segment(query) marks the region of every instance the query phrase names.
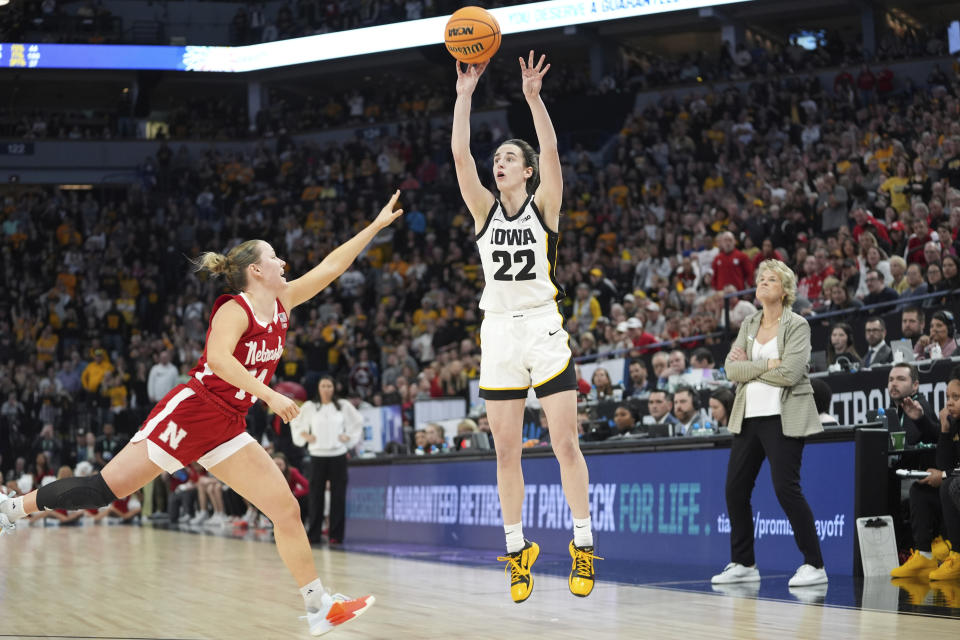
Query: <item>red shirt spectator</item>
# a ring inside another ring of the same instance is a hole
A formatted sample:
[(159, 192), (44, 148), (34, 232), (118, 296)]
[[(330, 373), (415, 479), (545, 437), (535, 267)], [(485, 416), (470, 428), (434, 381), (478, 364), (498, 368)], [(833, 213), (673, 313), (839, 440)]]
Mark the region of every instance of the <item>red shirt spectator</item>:
[(863, 209), (859, 207), (850, 212), (856, 223), (853, 229), (853, 237), (855, 242), (859, 242), (860, 235), (866, 230), (872, 231), (879, 241), (889, 246), (891, 242), (888, 231), (883, 223), (882, 223), (869, 213)]
[(864, 65), (857, 79), (857, 85), (860, 90), (865, 91), (869, 91), (874, 89), (876, 85), (876, 77), (870, 69)]
[(922, 218), (916, 218), (913, 223), (913, 229), (914, 233), (909, 237), (907, 245), (906, 258), (907, 264), (916, 263), (922, 266), (926, 266), (927, 262), (924, 256), (924, 247), (926, 243), (932, 240), (932, 236), (927, 225), (927, 221)]
[(890, 69), (886, 68), (881, 71), (878, 76), (876, 86), (878, 93), (882, 94), (891, 92), (893, 89), (893, 82), (894, 74)]
[(719, 236), (717, 242), (721, 250), (714, 259), (712, 264), (713, 276), (712, 285), (715, 290), (721, 290), (728, 285), (733, 285), (737, 291), (743, 290), (752, 285), (754, 269), (751, 261), (744, 253), (735, 248), (735, 241), (731, 233), (725, 232)]
[(293, 495), (297, 498), (303, 497), (309, 495), (309, 482), (302, 474), (299, 470), (291, 466), (289, 468), (289, 476), (287, 480)]

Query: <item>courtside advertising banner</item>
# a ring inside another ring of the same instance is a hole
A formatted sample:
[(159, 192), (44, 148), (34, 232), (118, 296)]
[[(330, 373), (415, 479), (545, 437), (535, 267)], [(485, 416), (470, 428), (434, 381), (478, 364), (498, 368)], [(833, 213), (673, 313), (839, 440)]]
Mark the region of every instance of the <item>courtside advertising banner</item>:
[[(729, 448), (646, 453), (596, 454), (586, 456), (590, 474), (590, 506), (597, 553), (607, 559), (722, 567), (730, 560), (729, 520), (725, 505), (724, 488)], [(502, 551), (503, 533), (496, 482), (496, 462), (491, 459), (351, 466), (347, 501), (349, 537), (355, 542), (408, 543)], [(826, 566), (832, 574), (853, 574), (854, 511), (854, 442), (810, 443), (803, 453), (802, 486), (813, 512)], [(557, 461), (551, 457), (524, 459), (525, 494), (523, 521), (525, 537), (536, 541), (545, 549), (564, 550), (572, 537), (572, 520), (561, 486)], [(789, 523), (775, 497), (767, 462), (760, 471), (752, 501), (757, 560), (765, 571), (792, 571), (803, 562)]]

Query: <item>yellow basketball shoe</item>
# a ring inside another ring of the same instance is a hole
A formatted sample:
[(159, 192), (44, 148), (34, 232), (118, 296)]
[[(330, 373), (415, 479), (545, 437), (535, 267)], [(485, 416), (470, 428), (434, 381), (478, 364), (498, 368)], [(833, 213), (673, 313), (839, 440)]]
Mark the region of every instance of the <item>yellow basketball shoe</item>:
[(948, 556), (952, 548), (952, 546), (949, 540), (945, 540), (942, 536), (938, 536), (932, 541), (931, 550), (933, 556), (936, 560), (939, 563), (943, 562)]
[(595, 582), (594, 561), (604, 559), (594, 555), (594, 547), (577, 547), (572, 540), (569, 546), (569, 552), (573, 560), (571, 571), (568, 582), (571, 593), (579, 597), (586, 597), (591, 593)]
[(929, 574), (929, 580), (951, 580), (960, 578), (960, 553), (955, 551), (951, 551), (948, 556), (940, 566)]
[(892, 578), (890, 583), (896, 586), (906, 594), (908, 603), (915, 605), (923, 605), (931, 589), (930, 583), (925, 578), (915, 577), (907, 577), (903, 578)]
[(533, 587), (533, 577), (530, 570), (539, 556), (539, 545), (527, 540), (523, 549), (517, 552), (509, 553), (504, 556), (498, 557), (498, 561), (506, 562), (505, 571), (510, 577), (510, 590), (511, 596), (515, 603), (522, 603), (531, 595)]
[(902, 565), (891, 570), (890, 574), (892, 578), (899, 578), (914, 577), (927, 578), (930, 572), (937, 569), (938, 563), (936, 559), (924, 557), (918, 550), (913, 550), (912, 554), (908, 560)]

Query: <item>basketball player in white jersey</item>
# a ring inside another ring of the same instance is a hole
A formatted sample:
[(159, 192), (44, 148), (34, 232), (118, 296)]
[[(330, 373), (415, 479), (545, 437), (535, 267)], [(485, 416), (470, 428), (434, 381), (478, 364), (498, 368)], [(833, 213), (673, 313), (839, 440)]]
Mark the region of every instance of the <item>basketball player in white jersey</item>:
[(473, 217), (486, 286), (479, 305), (485, 313), (481, 328), (480, 396), (484, 398), (497, 452), (497, 480), (507, 546), (505, 560), (513, 601), (524, 602), (531, 594), (534, 582), (530, 570), (539, 555), (539, 545), (524, 538), (522, 530), (522, 507), (525, 493), (521, 463), (523, 415), (528, 389), (532, 386), (547, 416), (551, 443), (561, 468), (562, 486), (574, 520), (574, 539), (568, 547), (573, 561), (568, 585), (574, 595), (586, 597), (594, 585), (594, 552), (588, 497), (588, 470), (579, 446), (577, 427), (577, 383), (572, 355), (557, 303), (565, 294), (555, 280), (559, 222), (563, 188), (556, 134), (540, 94), (542, 79), (550, 67), (543, 55), (535, 65), (532, 50), (527, 61), (520, 57), (523, 93), (531, 111), (540, 148), (540, 156), (523, 140), (507, 140), (495, 151), (492, 167), (499, 196), (482, 186), (469, 148), (471, 97), (487, 64), (470, 65), (465, 72), (457, 62), (457, 91), (451, 143), (461, 195)]

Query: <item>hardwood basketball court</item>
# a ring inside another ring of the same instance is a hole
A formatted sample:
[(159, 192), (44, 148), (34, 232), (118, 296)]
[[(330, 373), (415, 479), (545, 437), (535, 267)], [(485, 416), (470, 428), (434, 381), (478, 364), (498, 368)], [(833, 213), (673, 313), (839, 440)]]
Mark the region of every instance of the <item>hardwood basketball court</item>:
[[(314, 552), (326, 586), (350, 595), (373, 593), (378, 603), (359, 620), (325, 637), (351, 639), (654, 638), (658, 640), (704, 638), (893, 638), (946, 637), (957, 634), (958, 621), (945, 616), (918, 615), (691, 591), (706, 589), (681, 580), (652, 587), (600, 581), (591, 597), (582, 600), (569, 594), (565, 577), (537, 573), (534, 594), (522, 606), (511, 603), (498, 562), (480, 567), (368, 553), (319, 549)], [(142, 527), (88, 525), (80, 527), (20, 527), (14, 535), (0, 537), (0, 638), (274, 639), (310, 637), (303, 619), (302, 600), (271, 542)], [(941, 608), (948, 615), (960, 615), (960, 609)]]

